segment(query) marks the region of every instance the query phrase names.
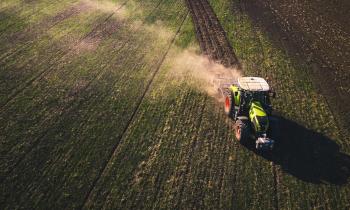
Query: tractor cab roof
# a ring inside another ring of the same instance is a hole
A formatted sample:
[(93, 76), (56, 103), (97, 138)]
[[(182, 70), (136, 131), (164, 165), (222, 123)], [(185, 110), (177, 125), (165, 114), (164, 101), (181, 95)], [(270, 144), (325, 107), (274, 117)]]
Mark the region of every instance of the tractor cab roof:
[(238, 78), (238, 84), (241, 89), (249, 91), (269, 91), (270, 89), (268, 84), (265, 79), (258, 77), (242, 77)]

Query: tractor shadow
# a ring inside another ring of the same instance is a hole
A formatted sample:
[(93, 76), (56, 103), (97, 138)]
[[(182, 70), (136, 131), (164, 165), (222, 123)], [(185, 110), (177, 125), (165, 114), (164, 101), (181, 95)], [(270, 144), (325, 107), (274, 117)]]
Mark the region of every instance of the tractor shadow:
[(278, 132), (273, 136), (276, 140), (275, 147), (273, 151), (265, 153), (257, 152), (254, 145), (244, 145), (250, 150), (264, 158), (276, 164), (281, 166), (282, 170), (299, 179), (308, 182), (316, 184), (325, 183), (323, 184), (343, 185), (347, 184), (350, 173), (350, 156), (340, 151), (340, 147), (337, 143), (321, 134), (306, 128), (293, 121), (278, 116), (276, 117), (278, 124)]

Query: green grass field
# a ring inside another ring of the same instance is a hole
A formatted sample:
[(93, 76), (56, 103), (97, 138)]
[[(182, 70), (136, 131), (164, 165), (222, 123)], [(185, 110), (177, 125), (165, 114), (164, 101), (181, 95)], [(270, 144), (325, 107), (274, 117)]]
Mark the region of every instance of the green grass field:
[[(184, 1), (170, 0), (100, 0), (70, 0), (52, 1), (4, 0), (0, 5), (0, 176), (0, 209), (138, 209), (142, 208), (183, 209), (345, 209), (349, 208), (350, 189), (347, 180), (349, 173), (349, 142), (348, 132), (339, 127), (326, 101), (309, 78), (308, 67), (297, 63), (282, 50), (275, 47), (266, 34), (251, 22), (248, 16), (238, 8), (238, 1), (220, 0), (210, 2), (244, 68), (244, 75), (269, 76), (278, 96), (272, 103), (277, 111), (302, 134), (292, 138), (289, 149), (300, 152), (284, 153), (277, 157), (267, 158), (254, 153), (234, 140), (232, 126), (216, 99), (201, 89), (203, 82), (189, 69), (198, 69), (195, 62), (182, 63), (179, 70), (177, 59), (187, 52), (195, 55), (200, 53), (191, 18)], [(341, 152), (324, 152), (326, 145), (339, 146)], [(314, 142), (311, 138), (316, 135), (322, 136), (320, 142)], [(294, 135), (287, 127), (283, 132)], [(335, 181), (342, 178), (345, 182), (340, 184)], [(330, 171), (334, 172), (334, 176), (329, 176)]]

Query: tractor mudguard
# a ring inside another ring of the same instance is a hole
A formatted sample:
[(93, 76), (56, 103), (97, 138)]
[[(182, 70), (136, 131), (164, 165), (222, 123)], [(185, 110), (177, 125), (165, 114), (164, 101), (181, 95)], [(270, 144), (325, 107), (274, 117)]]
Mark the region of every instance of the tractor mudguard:
[(249, 116), (250, 120), (254, 126), (253, 126), (257, 134), (258, 133), (265, 133), (268, 129), (269, 125), (269, 121), (268, 116), (266, 112), (260, 102), (256, 101), (252, 101), (250, 105)]
[(240, 92), (238, 87), (234, 85), (231, 85), (230, 87), (230, 91), (231, 91), (234, 98), (234, 103), (238, 106), (240, 103), (241, 92)]

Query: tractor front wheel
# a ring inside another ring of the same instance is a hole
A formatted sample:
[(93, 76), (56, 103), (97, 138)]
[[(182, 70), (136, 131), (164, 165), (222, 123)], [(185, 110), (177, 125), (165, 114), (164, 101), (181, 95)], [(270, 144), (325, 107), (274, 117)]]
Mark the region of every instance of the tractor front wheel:
[(230, 93), (225, 96), (224, 109), (227, 116), (231, 118), (234, 118), (234, 102), (233, 97), (231, 93)]
[(245, 143), (249, 136), (249, 130), (247, 124), (246, 124), (241, 120), (238, 119), (235, 124), (234, 127), (236, 140), (242, 143)]

